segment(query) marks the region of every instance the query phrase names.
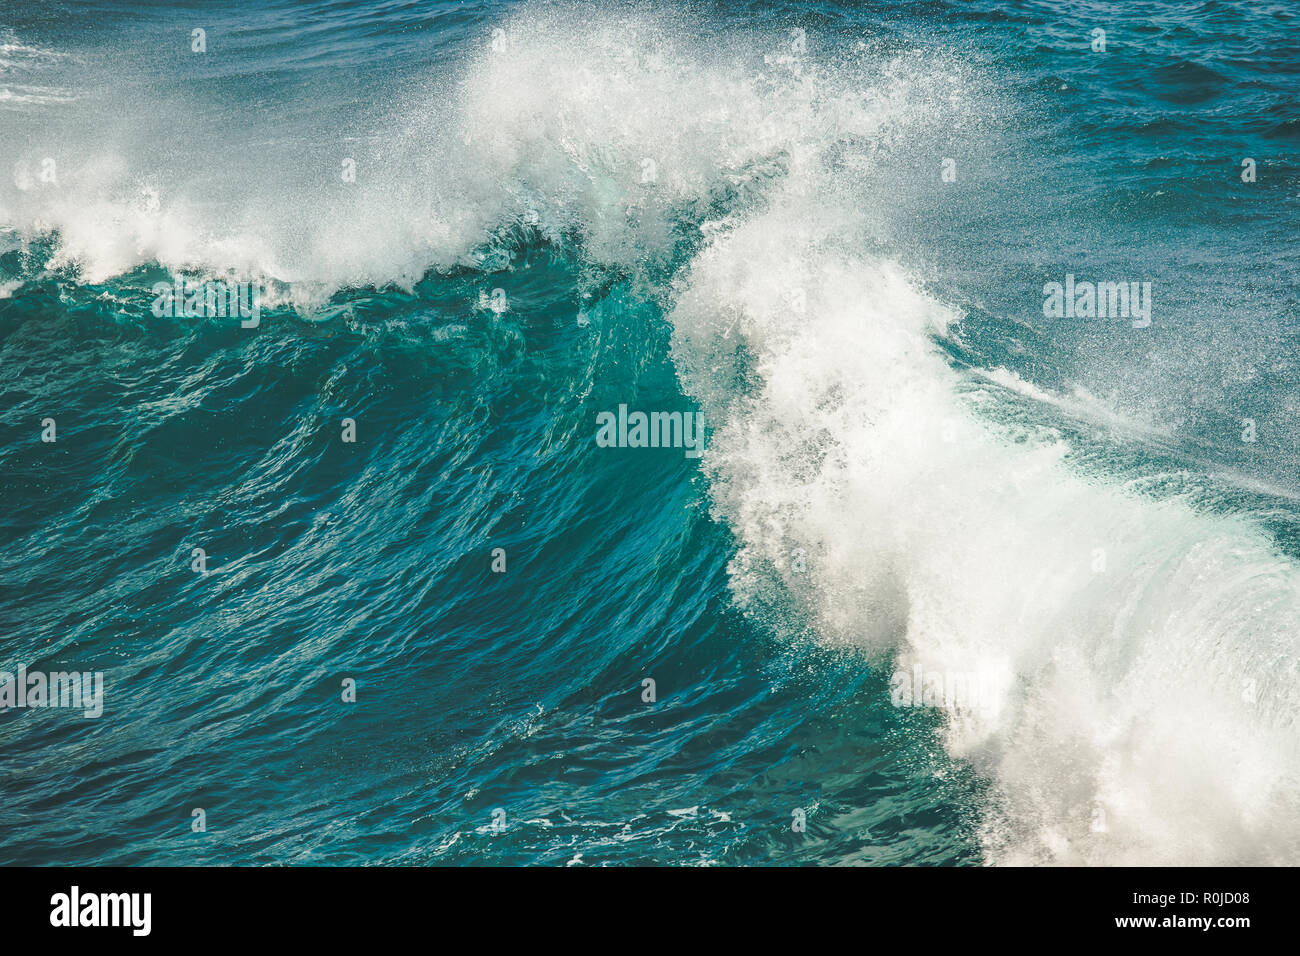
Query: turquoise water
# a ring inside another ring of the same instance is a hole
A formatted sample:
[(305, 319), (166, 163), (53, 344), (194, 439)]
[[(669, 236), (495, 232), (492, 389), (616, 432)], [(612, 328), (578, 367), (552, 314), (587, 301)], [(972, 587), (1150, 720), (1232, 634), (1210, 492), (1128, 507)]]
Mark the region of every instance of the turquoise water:
[[(1296, 222), (1300, 198), (1300, 10), (1261, 2), (610, 5), (318, 2), (6, 3), (0, 23), (0, 670), (103, 672), (103, 715), (53, 708), (0, 710), (0, 861), (12, 864), (1218, 864), (1299, 862), (1300, 520)], [(597, 416), (620, 409), (703, 416), (706, 450), (601, 446)], [(1045, 315), (1046, 285), (1149, 282), (1150, 320)], [(156, 283), (253, 283), (259, 317), (159, 315)], [(972, 692), (927, 702), (926, 679)]]

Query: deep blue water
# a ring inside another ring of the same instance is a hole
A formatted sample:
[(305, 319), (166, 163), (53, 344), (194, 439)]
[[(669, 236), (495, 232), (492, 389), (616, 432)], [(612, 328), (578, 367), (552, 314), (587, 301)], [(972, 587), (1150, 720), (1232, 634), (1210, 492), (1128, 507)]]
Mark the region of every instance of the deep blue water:
[[(377, 2), (2, 2), (0, 31), (0, 671), (103, 673), (103, 713), (0, 706), (0, 862), (11, 864), (1219, 864), (1300, 862), (1300, 507), (1297, 213), (1300, 209), (1300, 7), (1263, 1), (608, 4)], [(701, 459), (680, 448), (601, 447), (597, 417), (620, 408), (702, 416), (709, 436)], [(1150, 284), (1150, 320), (1045, 315), (1046, 285), (1076, 281)], [(156, 282), (252, 282), (260, 319), (156, 314)], [(980, 688), (970, 699), (899, 701), (915, 676)]]

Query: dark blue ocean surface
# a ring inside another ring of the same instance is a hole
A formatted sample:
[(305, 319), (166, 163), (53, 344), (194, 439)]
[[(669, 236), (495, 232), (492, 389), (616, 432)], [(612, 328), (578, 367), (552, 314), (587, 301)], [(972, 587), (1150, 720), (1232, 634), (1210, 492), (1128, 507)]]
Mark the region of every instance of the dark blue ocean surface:
[[(381, 2), (0, 2), (0, 864), (1292, 864), (1300, 863), (1300, 365), (1299, 361), (1300, 7), (1267, 1), (608, 4)], [(102, 709), (31, 705), (31, 674), (102, 674)], [(254, 310), (214, 309), (221, 291), (245, 290)], [(635, 413), (657, 414), (642, 448)]]

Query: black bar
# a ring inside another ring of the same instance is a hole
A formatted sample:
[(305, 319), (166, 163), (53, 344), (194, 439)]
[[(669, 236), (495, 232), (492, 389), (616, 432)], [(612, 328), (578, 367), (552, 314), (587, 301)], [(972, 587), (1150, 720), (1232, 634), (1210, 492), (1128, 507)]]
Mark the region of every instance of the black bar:
[[(1074, 947), (1080, 940), (1128, 941), (1132, 944), (1242, 946), (1277, 938), (1290, 924), (1293, 872), (1267, 869), (1012, 869), (970, 868), (663, 870), (612, 868), (597, 875), (589, 870), (377, 868), (14, 868), (0, 870), (0, 887), (7, 902), (4, 934), (11, 943), (30, 936), (86, 942), (117, 938), (123, 942), (294, 943), (427, 939), (432, 926), (444, 945), (466, 946), (514, 938), (589, 943), (625, 939), (630, 946), (686, 945), (690, 940), (735, 933), (769, 942), (787, 934), (832, 933), (870, 949), (900, 935), (922, 946), (1033, 944)], [(143, 909), (126, 909), (119, 897), (123, 925), (114, 927), (52, 926), (60, 894), (70, 898), (75, 885), (84, 910), (87, 895), (149, 893), (149, 934), (141, 934)], [(1117, 925), (1130, 918), (1154, 918), (1152, 926)]]

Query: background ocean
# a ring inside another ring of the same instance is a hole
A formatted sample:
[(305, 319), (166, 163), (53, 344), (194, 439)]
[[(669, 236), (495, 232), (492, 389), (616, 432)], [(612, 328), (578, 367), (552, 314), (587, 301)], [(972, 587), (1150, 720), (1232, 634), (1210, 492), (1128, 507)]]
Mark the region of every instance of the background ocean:
[[(0, 710), (0, 862), (8, 864), (1300, 864), (1300, 508), (1297, 213), (1300, 209), (1300, 7), (1267, 1), (630, 4), (0, 0), (0, 669), (103, 671), (104, 716), (54, 709)], [(179, 277), (252, 281), (264, 286), (261, 320), (155, 317), (152, 285)], [(704, 414), (707, 450), (596, 447), (596, 415), (619, 408)], [(1045, 283), (1150, 282), (1153, 321), (1044, 317)], [(896, 674), (982, 679), (980, 707), (897, 706)]]

